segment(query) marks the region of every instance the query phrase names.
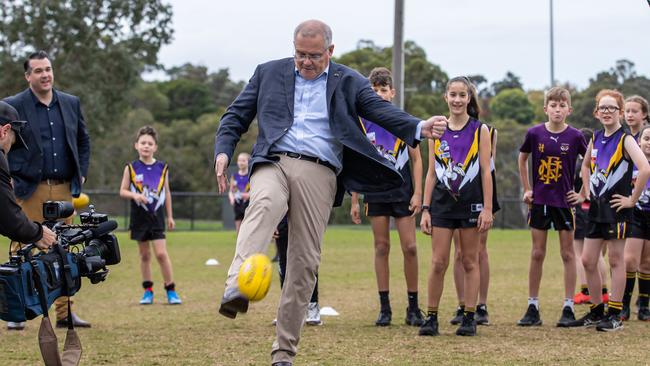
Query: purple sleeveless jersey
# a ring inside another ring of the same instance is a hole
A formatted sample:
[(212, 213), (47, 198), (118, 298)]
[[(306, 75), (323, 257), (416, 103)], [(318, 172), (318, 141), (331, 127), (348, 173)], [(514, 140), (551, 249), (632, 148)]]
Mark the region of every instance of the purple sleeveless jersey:
[(570, 126), (560, 133), (552, 133), (547, 130), (545, 124), (542, 123), (529, 129), (523, 143), (520, 148), (520, 152), (531, 154), (530, 158), (532, 162), (533, 204), (545, 205), (562, 208), (570, 208), (565, 195), (574, 189), (574, 180), (578, 156), (585, 156), (587, 145), (581, 132)]
[(149, 202), (145, 205), (138, 202), (137, 205), (153, 214), (165, 203), (165, 194), (164, 185), (168, 170), (168, 165), (161, 161), (157, 161), (149, 165), (139, 160), (136, 160), (129, 164), (131, 178), (130, 191), (137, 193), (143, 193), (147, 198)]

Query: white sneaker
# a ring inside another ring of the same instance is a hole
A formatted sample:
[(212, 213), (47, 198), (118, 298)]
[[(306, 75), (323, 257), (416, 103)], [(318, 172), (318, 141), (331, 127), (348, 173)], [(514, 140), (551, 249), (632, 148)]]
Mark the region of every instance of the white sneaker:
[(277, 325), (277, 318), (276, 318), (272, 321), (272, 325), (275, 326)]
[(317, 326), (322, 324), (321, 318), (320, 315), (320, 308), (318, 303), (316, 302), (311, 302), (308, 306), (306, 320), (306, 324), (308, 325)]
[(7, 322), (7, 329), (10, 330), (23, 330), (25, 327), (26, 322)]

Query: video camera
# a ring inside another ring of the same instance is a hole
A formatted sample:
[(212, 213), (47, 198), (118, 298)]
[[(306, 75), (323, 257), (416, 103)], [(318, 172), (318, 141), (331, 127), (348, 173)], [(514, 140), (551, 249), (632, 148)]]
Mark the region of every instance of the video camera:
[(29, 244), (20, 249), (16, 254), (11, 256), (10, 261), (0, 266), (0, 320), (19, 322), (32, 319), (46, 312), (55, 300), (61, 296), (72, 296), (81, 288), (81, 276), (89, 278), (90, 282), (95, 284), (105, 280), (109, 272), (106, 266), (118, 264), (121, 260), (118, 241), (112, 233), (117, 227), (117, 222), (109, 219), (106, 214), (96, 213), (92, 204), (89, 211), (79, 214), (81, 225), (67, 225), (56, 220), (71, 216), (75, 212), (71, 202), (49, 201), (43, 204), (44, 225), (50, 227), (57, 235), (57, 242), (46, 252), (32, 253), (35, 245)]

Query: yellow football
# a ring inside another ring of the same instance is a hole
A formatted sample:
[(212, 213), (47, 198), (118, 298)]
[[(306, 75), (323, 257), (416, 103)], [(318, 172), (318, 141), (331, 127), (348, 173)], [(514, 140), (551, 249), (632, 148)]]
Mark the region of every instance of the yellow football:
[(72, 202), (75, 209), (81, 209), (87, 207), (90, 201), (88, 195), (84, 193), (80, 193), (79, 197), (73, 198)]
[(242, 264), (239, 271), (238, 282), (240, 293), (250, 301), (259, 301), (263, 299), (268, 292), (271, 281), (273, 268), (270, 259), (266, 255), (258, 253), (247, 258)]

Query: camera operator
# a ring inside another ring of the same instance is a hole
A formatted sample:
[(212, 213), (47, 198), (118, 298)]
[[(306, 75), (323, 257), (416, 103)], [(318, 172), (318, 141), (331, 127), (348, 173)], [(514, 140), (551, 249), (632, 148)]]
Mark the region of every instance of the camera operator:
[(25, 122), (23, 121), (18, 121), (18, 114), (15, 109), (8, 104), (0, 101), (0, 207), (4, 207), (0, 212), (0, 234), (8, 237), (9, 239), (26, 243), (35, 243), (40, 249), (47, 249), (55, 242), (56, 236), (49, 228), (38, 223), (30, 221), (17, 203), (13, 191), (6, 154), (11, 150), (13, 144), (13, 149), (25, 148), (24, 142), (20, 134), (20, 131)]

